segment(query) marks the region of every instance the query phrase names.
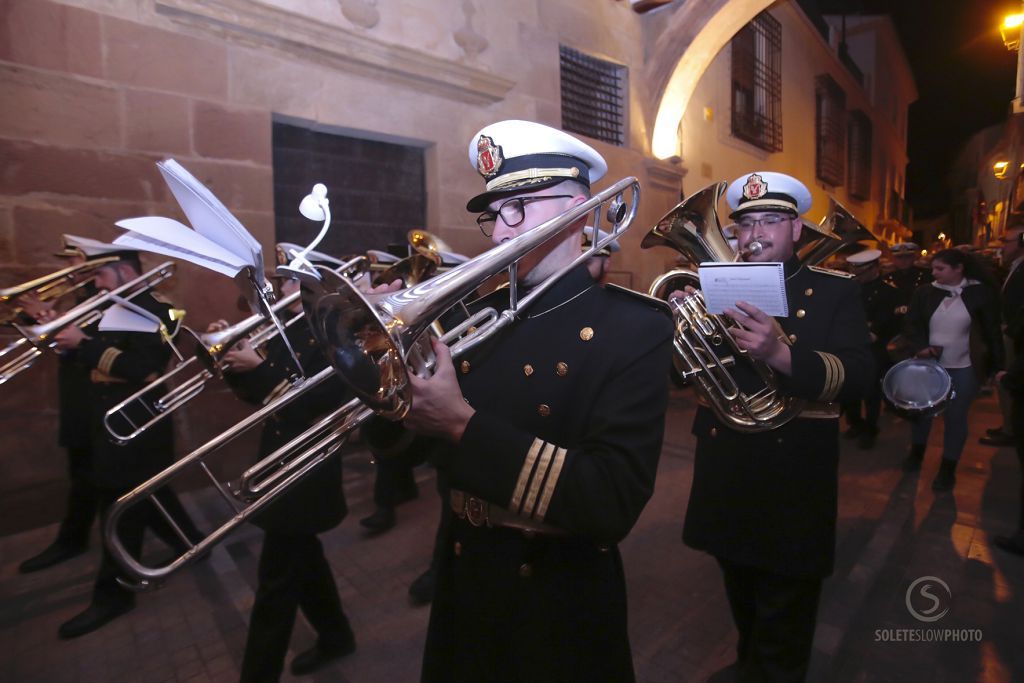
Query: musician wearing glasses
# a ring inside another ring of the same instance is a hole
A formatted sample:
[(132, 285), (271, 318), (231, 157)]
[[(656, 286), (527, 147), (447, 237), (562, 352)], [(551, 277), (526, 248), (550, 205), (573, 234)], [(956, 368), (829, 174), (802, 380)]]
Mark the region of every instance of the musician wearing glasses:
[[(447, 490), (441, 552), (422, 673), (423, 681), (630, 681), (634, 679), (627, 629), (625, 583), (617, 545), (629, 532), (652, 493), (662, 437), (667, 399), (665, 370), (670, 361), (671, 321), (662, 304), (609, 285), (600, 286), (581, 262), (542, 295), (508, 328), (453, 363), (445, 345), (435, 344), (437, 371), (428, 379), (412, 377), (413, 401), (404, 425), (431, 439), (432, 456)], [(587, 200), (591, 187), (608, 169), (604, 160), (593, 148), (556, 129), (526, 121), (503, 121), (484, 128), (470, 141), (469, 160), (486, 182), (485, 191), (467, 202), (483, 233), (496, 244), (516, 238)], [(517, 279), (520, 295), (578, 259), (586, 215), (518, 262)], [(500, 289), (480, 302), (500, 310), (509, 308), (509, 289)]]
[[(737, 430), (704, 405), (697, 409), (692, 430), (697, 439), (693, 480), (683, 531), (684, 543), (714, 556), (722, 569), (726, 593), (739, 634), (736, 668), (740, 680), (804, 680), (811, 651), (821, 582), (832, 572), (837, 511), (838, 402), (861, 398), (875, 378), (865, 319), (858, 287), (847, 274), (800, 264), (793, 248), (804, 228), (799, 216), (811, 207), (811, 194), (800, 181), (782, 173), (760, 172), (742, 176), (729, 185), (727, 197), (737, 228), (738, 246), (746, 261), (783, 262), (789, 316), (777, 319), (741, 300), (725, 313), (739, 325), (731, 330), (740, 347), (773, 369), (781, 393), (808, 402), (796, 418), (770, 430), (752, 433)], [(734, 371), (741, 386), (750, 367), (740, 366)]]
[[(292, 675), (307, 675), (356, 650), (355, 637), (342, 607), (334, 578), (317, 535), (338, 526), (348, 511), (342, 488), (342, 462), (337, 452), (320, 465), (313, 476), (307, 477), (253, 519), (265, 533), (258, 569), (258, 582), (239, 679), (244, 682), (275, 681), (280, 678), (297, 613), (300, 609), (318, 636), (315, 646), (295, 656), (290, 665)], [(280, 336), (267, 341), (264, 356), (244, 340), (224, 356), (225, 379), (239, 398), (260, 407), (290, 389), (296, 370), (290, 353)], [(259, 458), (269, 455), (311, 426), (318, 418), (347, 401), (347, 389), (335, 378), (312, 390), (267, 420), (260, 438)], [(326, 358), (315, 343), (305, 319), (288, 326), (287, 336), (307, 378), (328, 366)], [(281, 280), (281, 297), (290, 295), (299, 289), (297, 280)], [(296, 300), (284, 319), (302, 313), (301, 301)], [(228, 327), (226, 321), (217, 321), (208, 328), (212, 333)], [(307, 256), (316, 264), (316, 251)]]
[[(165, 370), (172, 353), (163, 332), (85, 329), (72, 324), (55, 333), (54, 340), (66, 362), (76, 364), (88, 374), (87, 417), (79, 425), (85, 430), (90, 452), (87, 476), (95, 489), (101, 519), (118, 497), (170, 465), (173, 459), (173, 429), (168, 420), (126, 445), (116, 445), (110, 441), (102, 419), (106, 411), (137, 391)], [(120, 570), (105, 547), (89, 607), (59, 627), (60, 638), (75, 638), (93, 631), (133, 608), (135, 595), (117, 582)], [(181, 551), (185, 545), (153, 508), (141, 508), (125, 515), (121, 522), (122, 535), (126, 549), (137, 557), (141, 553), (145, 528), (150, 527), (169, 545)], [(104, 249), (95, 252), (99, 255), (118, 259), (97, 269), (94, 286), (101, 290), (113, 290), (141, 277), (141, 269), (137, 252), (99, 243)], [(148, 290), (133, 296), (130, 303), (146, 312), (170, 331), (176, 326), (172, 306), (158, 294)], [(191, 538), (201, 537), (172, 490), (166, 489), (158, 493), (158, 498), (185, 534)]]

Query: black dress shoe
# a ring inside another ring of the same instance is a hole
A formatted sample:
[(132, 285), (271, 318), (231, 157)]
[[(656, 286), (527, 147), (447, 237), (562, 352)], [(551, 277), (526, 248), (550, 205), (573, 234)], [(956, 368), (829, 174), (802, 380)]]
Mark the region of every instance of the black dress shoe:
[(1007, 552), (1024, 557), (1024, 532), (1019, 532), (1013, 536), (1004, 536), (1000, 535), (993, 538), (994, 545)]
[(408, 592), (412, 603), (417, 606), (421, 606), (431, 603), (434, 595), (435, 587), (435, 571), (431, 568), (422, 574), (411, 584)]
[(1001, 426), (1000, 427), (990, 428), (986, 429), (986, 435), (991, 436), (997, 436), (1006, 435)]
[(86, 545), (69, 545), (60, 541), (56, 541), (40, 553), (22, 562), (19, 567), (19, 572), (25, 574), (48, 568), (82, 554), (88, 549)]
[(997, 447), (1015, 445), (1015, 440), (1013, 436), (1002, 433), (998, 435), (988, 435), (979, 438), (979, 443), (985, 445)]
[(134, 599), (111, 604), (103, 604), (91, 603), (87, 609), (66, 622), (59, 627), (59, 638), (64, 639), (72, 639), (86, 634), (96, 630), (118, 617), (134, 609)]
[(378, 507), (374, 513), (367, 517), (361, 519), (359, 523), (363, 527), (372, 535), (380, 534), (394, 527), (396, 522), (394, 510), (391, 508)]
[(346, 656), (353, 653), (356, 649), (355, 639), (350, 632), (348, 640), (339, 646), (328, 648), (322, 648), (318, 645), (295, 656), (291, 662), (290, 669), (292, 674), (298, 676), (311, 674), (332, 661)]

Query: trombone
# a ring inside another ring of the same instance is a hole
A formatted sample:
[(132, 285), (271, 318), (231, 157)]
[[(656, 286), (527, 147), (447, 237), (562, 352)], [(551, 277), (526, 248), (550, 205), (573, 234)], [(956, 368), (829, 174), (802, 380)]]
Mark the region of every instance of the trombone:
[(105, 307), (119, 298), (130, 300), (174, 275), (175, 266), (173, 262), (168, 261), (111, 291), (97, 293), (51, 321), (27, 326), (12, 324), (23, 337), (9, 344), (0, 351), (0, 385), (31, 367), (46, 350), (55, 348), (53, 337), (62, 330), (72, 325), (85, 328), (101, 319)]
[[(341, 447), (352, 432), (375, 414), (398, 419), (409, 410), (408, 372), (426, 375), (433, 371), (434, 359), (427, 332), (432, 322), (491, 276), (510, 269), (510, 308), (499, 313), (493, 307), (480, 310), (441, 337), (456, 359), (517, 320), (523, 311), (567, 273), (603, 249), (630, 227), (638, 208), (640, 189), (637, 179), (628, 177), (565, 213), (470, 260), (433, 279), (390, 294), (364, 294), (348, 280), (324, 268), (316, 274), (301, 271), (303, 308), (318, 341), (334, 365), (291, 387), (287, 392), (120, 498), (109, 510), (103, 533), (109, 552), (130, 577), (125, 583), (134, 589), (151, 589), (199, 557), (306, 476)], [(245, 471), (236, 483), (219, 481), (205, 462), (208, 456), (337, 373), (357, 396), (318, 420), (304, 432)], [(603, 239), (596, 240), (572, 262), (532, 289), (523, 299), (517, 299), (515, 271), (518, 260), (592, 212), (595, 226), (600, 227), (600, 210), (606, 204), (611, 229)], [(186, 537), (154, 495), (158, 490), (196, 466), (212, 483), (230, 516), (204, 538), (195, 542)], [(117, 524), (128, 509), (150, 499), (189, 549), (164, 565), (147, 565), (126, 551)], [(355, 375), (370, 370), (378, 386), (352, 378), (349, 367), (355, 368)], [(330, 318), (335, 335), (327, 336), (323, 318)], [(352, 306), (351, 315), (345, 315), (342, 300)], [(342, 316), (353, 325), (340, 325)]]
[[(108, 410), (104, 416), (104, 425), (112, 440), (119, 445), (124, 445), (163, 420), (201, 394), (210, 379), (223, 377), (223, 356), (246, 337), (253, 348), (258, 348), (279, 335), (281, 328), (273, 324), (261, 313), (257, 313), (223, 330), (201, 334), (188, 330), (196, 340), (195, 351), (193, 355)], [(336, 271), (344, 277), (359, 277), (364, 273), (367, 261), (362, 255), (345, 262), (338, 261)], [(300, 293), (296, 292), (279, 300), (270, 307), (275, 315), (287, 310), (299, 300)], [(282, 327), (286, 330), (304, 317), (302, 312), (283, 320)], [(151, 393), (161, 391), (165, 384), (182, 378), (186, 378), (164, 394), (153, 397)]]
[(27, 294), (33, 293), (42, 301), (55, 301), (84, 287), (92, 281), (96, 270), (118, 259), (118, 257), (104, 257), (66, 267), (44, 276), (8, 288), (0, 289), (0, 304), (7, 306), (0, 314), (0, 325), (9, 325), (14, 323), (23, 310), (14, 300)]

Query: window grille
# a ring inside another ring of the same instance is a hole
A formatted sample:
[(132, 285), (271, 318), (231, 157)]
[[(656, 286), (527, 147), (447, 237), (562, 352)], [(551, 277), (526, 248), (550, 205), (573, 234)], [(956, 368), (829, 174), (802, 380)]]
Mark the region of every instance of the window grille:
[(731, 42), (732, 66), (732, 92), (731, 129), (734, 136), (770, 152), (778, 152), (783, 150), (781, 103), (781, 23), (768, 13), (762, 13), (738, 32)]
[(838, 186), (844, 184), (846, 130), (845, 93), (831, 76), (826, 74), (816, 77), (816, 176), (829, 185)]
[(848, 189), (851, 196), (860, 199), (870, 199), (870, 194), (872, 159), (872, 127), (870, 119), (863, 111), (857, 110), (849, 113), (849, 126)]
[(560, 46), (561, 101), (562, 107), (562, 128), (567, 131), (577, 133), (609, 143), (622, 146), (625, 140), (625, 96), (628, 71), (626, 67), (592, 57), (565, 46)]

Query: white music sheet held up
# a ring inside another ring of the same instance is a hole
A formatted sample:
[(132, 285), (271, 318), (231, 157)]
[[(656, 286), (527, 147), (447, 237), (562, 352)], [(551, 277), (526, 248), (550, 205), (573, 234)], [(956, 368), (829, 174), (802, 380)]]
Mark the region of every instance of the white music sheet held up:
[(783, 264), (778, 262), (758, 263), (705, 262), (700, 264), (699, 271), (700, 284), (708, 313), (720, 314), (729, 308), (736, 308), (736, 302), (741, 301), (751, 304), (774, 317), (788, 317), (788, 305), (785, 289), (785, 277)]

